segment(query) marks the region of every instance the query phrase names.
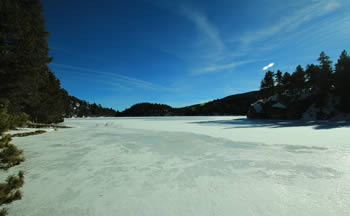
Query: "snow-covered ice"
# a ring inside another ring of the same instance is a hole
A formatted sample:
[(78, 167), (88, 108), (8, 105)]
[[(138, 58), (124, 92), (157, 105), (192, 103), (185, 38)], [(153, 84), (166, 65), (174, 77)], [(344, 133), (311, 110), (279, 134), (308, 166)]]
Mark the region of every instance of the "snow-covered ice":
[(259, 215), (311, 216), (350, 215), (350, 128), (348, 122), (330, 122), (274, 121), (248, 120), (244, 117), (160, 117), (158, 118), (107, 118), (67, 119), (64, 124), (75, 127), (70, 129), (62, 129), (41, 135), (19, 138), (15, 138), (13, 142), (23, 149), (26, 161), (17, 167), (9, 170), (13, 173), (23, 169), (25, 173), (24, 198), (9, 205), (9, 216), (59, 216), (63, 215), (82, 216), (205, 216), (213, 215), (226, 216), (238, 215), (242, 216)]

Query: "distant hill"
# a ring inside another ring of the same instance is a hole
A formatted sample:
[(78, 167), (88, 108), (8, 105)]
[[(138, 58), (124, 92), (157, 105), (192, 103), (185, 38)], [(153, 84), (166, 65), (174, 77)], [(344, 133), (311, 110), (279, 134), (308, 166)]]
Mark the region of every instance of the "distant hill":
[(260, 91), (253, 91), (246, 93), (233, 95), (220, 99), (215, 100), (205, 103), (188, 106), (180, 108), (174, 108), (168, 105), (162, 104), (142, 103), (136, 104), (127, 109), (120, 113), (120, 116), (180, 116), (203, 116), (226, 115), (246, 115), (251, 104), (258, 100), (260, 96)]
[(197, 116), (202, 115), (206, 116), (221, 115), (246, 115), (249, 109), (250, 105), (260, 98), (260, 91), (253, 91), (251, 92), (228, 96), (224, 98), (211, 101), (206, 103), (194, 105), (176, 109), (176, 113), (181, 115), (190, 116), (192, 115)]
[(124, 110), (121, 114), (121, 116), (168, 116), (175, 115), (175, 109), (168, 105), (162, 104), (143, 103), (139, 103), (134, 105), (129, 108)]

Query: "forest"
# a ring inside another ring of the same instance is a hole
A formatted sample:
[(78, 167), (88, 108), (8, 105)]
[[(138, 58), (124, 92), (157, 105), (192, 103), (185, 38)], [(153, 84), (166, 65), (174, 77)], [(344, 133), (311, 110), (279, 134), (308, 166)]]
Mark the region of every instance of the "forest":
[(339, 97), (339, 104), (337, 108), (340, 112), (350, 113), (350, 57), (344, 49), (341, 54), (334, 67), (333, 66), (329, 56), (326, 55), (325, 52), (321, 52), (318, 59), (319, 65), (312, 64), (308, 64), (305, 69), (300, 65), (297, 66), (295, 71), (291, 74), (287, 72), (283, 73), (279, 70), (275, 73), (271, 71), (267, 71), (261, 83), (262, 98), (267, 98), (275, 94), (279, 95), (284, 94), (295, 95), (312, 94), (318, 107), (324, 107), (327, 95), (333, 95)]

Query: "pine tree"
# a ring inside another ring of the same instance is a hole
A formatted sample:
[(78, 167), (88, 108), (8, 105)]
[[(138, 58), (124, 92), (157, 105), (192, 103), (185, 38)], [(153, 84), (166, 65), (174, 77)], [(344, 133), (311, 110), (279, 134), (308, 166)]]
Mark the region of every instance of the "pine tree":
[(275, 75), (276, 79), (276, 82), (277, 86), (282, 86), (282, 80), (283, 76), (281, 71), (279, 70), (278, 69)]
[(305, 88), (305, 74), (304, 69), (300, 66), (302, 65), (298, 65), (295, 72), (292, 74), (291, 79), (291, 83), (293, 91), (297, 92)]
[(287, 72), (285, 72), (282, 78), (282, 80), (283, 90), (287, 90), (291, 89), (291, 75)]
[[(0, 67), (0, 97), (9, 99), (9, 113), (24, 112), (30, 115), (30, 119), (34, 121), (39, 118), (41, 122), (50, 122), (61, 121), (64, 112), (63, 107), (58, 105), (63, 103), (62, 94), (59, 83), (52, 72), (48, 68), (47, 64), (53, 59), (48, 56), (49, 51), (47, 42), (48, 32), (45, 31), (45, 22), (43, 16), (42, 6), (40, 0), (2, 0), (0, 3)], [(38, 108), (45, 106), (49, 108), (43, 116), (37, 117)], [(60, 107), (56, 109), (53, 107)]]
[(321, 52), (319, 57), (318, 60), (320, 63), (320, 68), (319, 87), (320, 88), (319, 90), (323, 93), (330, 90), (332, 83), (332, 71), (333, 73), (332, 65), (332, 61), (330, 61), (330, 57), (328, 56), (323, 52)]
[(283, 90), (282, 87), (283, 89), (282, 78), (283, 80), (283, 75), (281, 71), (279, 70), (278, 69), (275, 75), (276, 85), (276, 90), (278, 94), (281, 94)]
[(264, 97), (268, 97), (272, 95), (273, 95), (275, 88), (274, 90), (275, 85), (274, 74), (272, 71), (267, 71), (264, 78), (261, 82), (261, 86), (260, 89), (262, 90)]
[(350, 84), (349, 86), (350, 80), (350, 57), (345, 50), (341, 53), (341, 54), (336, 65), (335, 66), (335, 85), (337, 94), (341, 97), (341, 109), (346, 112), (350, 112)]
[(305, 71), (306, 79), (306, 86), (312, 89), (317, 89), (319, 85), (318, 83), (320, 79), (320, 70), (319, 66), (312, 64), (308, 64)]

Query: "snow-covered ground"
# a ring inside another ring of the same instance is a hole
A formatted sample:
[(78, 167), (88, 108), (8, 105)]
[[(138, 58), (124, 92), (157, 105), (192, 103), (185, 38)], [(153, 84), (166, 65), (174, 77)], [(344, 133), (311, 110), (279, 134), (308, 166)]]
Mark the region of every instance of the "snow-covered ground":
[(295, 216), (350, 215), (350, 125), (346, 122), (302, 122), (280, 121), (260, 121), (248, 120), (243, 117), (161, 117), (159, 118), (105, 118), (67, 119), (64, 124), (75, 127), (71, 129), (62, 129), (41, 135), (13, 139), (14, 143), (24, 150), (25, 162), (19, 166), (11, 169), (9, 173), (14, 173), (18, 170), (25, 170), (24, 198), (9, 205), (10, 216), (63, 216), (143, 216), (213, 216), (282, 215)]

